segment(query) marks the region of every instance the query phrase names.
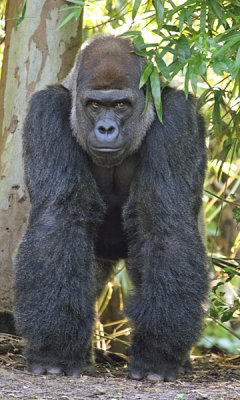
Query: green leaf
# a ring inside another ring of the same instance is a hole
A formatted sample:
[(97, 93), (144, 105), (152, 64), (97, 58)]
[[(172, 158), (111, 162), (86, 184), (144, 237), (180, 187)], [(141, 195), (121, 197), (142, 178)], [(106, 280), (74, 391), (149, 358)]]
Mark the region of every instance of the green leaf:
[(231, 58), (225, 57), (213, 57), (210, 64), (216, 74), (223, 76), (225, 72), (226, 72), (233, 76), (236, 76), (238, 66), (236, 64)]
[(158, 55), (156, 57), (156, 62), (159, 69), (161, 73), (167, 80), (171, 80), (170, 71), (169, 71), (167, 66), (163, 59)]
[(231, 319), (234, 312), (235, 311), (226, 311), (226, 313), (225, 311), (221, 317), (221, 322), (225, 322), (230, 320)]
[(123, 33), (119, 36), (123, 36), (123, 37), (127, 36), (132, 37), (141, 35), (141, 31), (128, 31)]
[(79, 10), (79, 6), (67, 6), (69, 7), (65, 7), (59, 10), (60, 11), (68, 11), (72, 9)]
[(240, 223), (240, 207), (236, 207), (238, 206), (234, 207), (232, 211), (233, 213), (233, 218), (237, 221), (235, 222)]
[[(163, 23), (162, 28), (167, 30), (169, 32), (178, 32), (178, 27), (175, 25), (168, 24), (164, 24)], [(153, 30), (154, 33), (158, 35), (161, 34), (158, 30)]]
[(192, 68), (190, 68), (190, 76), (191, 86), (194, 94), (196, 95), (197, 93), (197, 85), (198, 79), (197, 81), (198, 74), (195, 74), (192, 70)]
[(141, 4), (141, 0), (135, 0), (134, 3), (132, 13), (132, 19), (134, 20), (136, 16), (138, 11)]
[(185, 2), (184, 2), (179, 6), (176, 7), (174, 4), (174, 8), (170, 11), (168, 11), (167, 16), (167, 20), (171, 20), (172, 16), (177, 13), (184, 8), (186, 8), (191, 5), (196, 5), (196, 0), (189, 0)]
[(151, 92), (152, 94), (155, 107), (158, 117), (161, 123), (163, 123), (162, 116), (162, 111), (161, 92), (160, 81), (159, 74), (156, 67), (154, 67), (152, 72), (150, 76)]
[(188, 25), (191, 26), (192, 26), (193, 20), (191, 17), (193, 13), (197, 11), (196, 8), (196, 2), (193, 6), (189, 7), (190, 8), (186, 10), (185, 15), (185, 21), (187, 21)]
[(209, 88), (205, 90), (204, 90), (200, 97), (199, 97), (197, 101), (197, 105), (198, 109), (202, 109), (200, 108), (208, 102), (208, 101), (212, 101), (211, 94), (212, 96), (212, 90), (213, 89)]
[[(22, 21), (23, 21), (25, 17), (27, 4), (27, 0), (26, 0), (23, 7), (21, 16), (17, 21), (15, 26), (18, 27)], [(18, 9), (18, 13), (19, 15), (19, 11)]]
[(237, 53), (235, 62), (238, 67), (240, 66), (240, 47), (239, 45), (238, 52)]
[(218, 3), (217, 1), (213, 0), (212, 0), (209, 2), (215, 14), (219, 17), (220, 21), (224, 24), (226, 23), (226, 17), (223, 12), (222, 8)]
[(240, 68), (240, 46), (239, 46), (236, 57), (235, 62), (236, 71), (234, 75), (233, 74), (233, 79), (235, 79), (238, 72)]
[(139, 85), (139, 89), (143, 87), (146, 82), (151, 74), (153, 70), (153, 65), (154, 64), (150, 63), (146, 65), (143, 70), (141, 75)]
[(58, 30), (68, 23), (68, 22), (74, 18), (79, 18), (79, 15), (80, 17), (82, 11), (82, 7), (79, 7), (79, 8), (78, 12), (75, 11), (69, 14), (64, 20), (58, 27), (57, 30)]
[(142, 114), (143, 114), (147, 111), (149, 99), (149, 96), (150, 86), (149, 79), (146, 83), (146, 93), (145, 98), (146, 96), (145, 102), (145, 106)]
[(158, 15), (161, 22), (162, 23), (164, 16), (164, 6), (165, 0), (155, 0), (156, 6), (157, 15)]
[(217, 43), (224, 41), (226, 41), (234, 38), (239, 36), (239, 34), (237, 30), (240, 28), (240, 24), (236, 24), (238, 25), (235, 25), (231, 28), (228, 29), (222, 33), (218, 35), (217, 35), (215, 39)]
[(221, 47), (220, 48), (215, 54), (217, 56), (218, 56), (225, 52), (229, 49), (235, 44), (239, 44), (240, 47), (240, 34), (237, 34), (237, 36), (235, 38), (228, 41)]
[(179, 31), (182, 32), (183, 25), (185, 20), (185, 10), (184, 8), (180, 14), (179, 19)]
[(204, 1), (203, 0), (201, 5), (200, 22), (200, 31), (203, 33), (205, 33), (206, 19), (206, 2)]
[(185, 83), (184, 87), (185, 93), (186, 98), (188, 98), (189, 91), (189, 87), (190, 73), (190, 65), (188, 64), (185, 76)]
[(177, 40), (176, 45), (176, 49), (178, 53), (178, 56), (183, 58), (183, 60), (186, 59), (186, 60), (190, 58), (191, 56), (190, 42), (189, 41), (185, 35), (181, 35), (181, 37)]
[(210, 310), (210, 316), (216, 318), (218, 315), (218, 313), (216, 309), (212, 308)]
[(175, 64), (177, 64), (177, 66), (173, 71), (171, 77), (171, 79), (175, 78), (173, 77), (177, 75), (180, 70), (182, 70), (187, 63), (187, 61), (185, 61), (181, 63), (179, 61)]
[(225, 162), (227, 158), (228, 154), (232, 147), (232, 144), (228, 144), (227, 146), (223, 148), (223, 149), (220, 153), (218, 158), (220, 159), (218, 160), (222, 160), (221, 164), (219, 168), (217, 176), (218, 180), (220, 180), (222, 172), (222, 169)]
[(72, 3), (77, 4), (83, 6), (84, 6), (85, 2), (81, 0), (68, 0), (66, 1)]
[(204, 75), (206, 72), (206, 68), (207, 60), (204, 54), (196, 53), (195, 54), (191, 59), (191, 72), (196, 75)]

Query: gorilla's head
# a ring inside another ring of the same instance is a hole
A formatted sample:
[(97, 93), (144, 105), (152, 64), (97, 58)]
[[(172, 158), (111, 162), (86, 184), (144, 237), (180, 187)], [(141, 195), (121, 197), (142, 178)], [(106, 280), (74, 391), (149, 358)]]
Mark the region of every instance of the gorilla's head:
[(112, 36), (98, 36), (86, 44), (77, 60), (73, 70), (65, 82), (65, 86), (71, 90), (73, 102), (71, 120), (73, 130), (81, 146), (90, 156), (96, 165), (110, 167), (120, 164), (128, 156), (138, 149), (144, 137), (154, 118), (154, 108), (150, 99), (147, 111), (143, 114), (145, 103), (144, 89), (139, 90), (139, 82), (144, 61), (134, 53), (134, 48), (129, 40), (122, 38), (116, 38)]

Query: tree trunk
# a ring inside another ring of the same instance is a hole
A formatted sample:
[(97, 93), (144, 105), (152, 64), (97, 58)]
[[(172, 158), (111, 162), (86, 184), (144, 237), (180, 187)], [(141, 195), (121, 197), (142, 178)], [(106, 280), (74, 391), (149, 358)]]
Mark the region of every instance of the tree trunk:
[(25, 18), (19, 26), (15, 28), (16, 20), (11, 20), (16, 14), (18, 8), (23, 6), (24, 0), (8, 0), (6, 12), (6, 39), (0, 90), (1, 107), (0, 112), (0, 311), (12, 309), (13, 297), (13, 261), (16, 254), (18, 245), (26, 226), (29, 209), (29, 199), (24, 185), (21, 132), (27, 103), (32, 92), (43, 88), (46, 84), (59, 82), (66, 76), (73, 64), (77, 51), (81, 44), (82, 36), (82, 19), (77, 21), (73, 20), (57, 31), (57, 28), (69, 12), (58, 12), (61, 8), (66, 7), (66, 2), (62, 0), (36, 0), (28, 2)]

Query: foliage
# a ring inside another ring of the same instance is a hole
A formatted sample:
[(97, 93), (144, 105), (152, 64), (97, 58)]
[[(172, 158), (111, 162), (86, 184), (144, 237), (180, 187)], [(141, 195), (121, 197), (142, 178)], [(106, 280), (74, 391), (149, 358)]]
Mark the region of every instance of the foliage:
[[(68, 0), (69, 2), (75, 4), (72, 6), (70, 6), (62, 8), (60, 11), (71, 11), (61, 24), (59, 25), (58, 29), (62, 28), (65, 25), (71, 20), (74, 18), (77, 20), (81, 16), (84, 4), (86, 7), (87, 5), (87, 3), (85, 4), (84, 1), (78, 0)], [(91, 0), (88, 1), (91, 2)], [(94, 1), (96, 0), (92, 0)]]
[[(184, 1), (164, 1), (160, 0), (154, 1), (154, 11), (149, 6), (149, 2), (145, 5), (143, 1), (139, 5), (139, 0), (135, 0), (133, 8), (133, 18), (141, 9), (141, 14), (144, 19), (146, 29), (151, 27), (151, 33), (157, 37), (154, 43), (145, 43), (142, 37), (142, 30), (136, 30), (132, 33), (126, 32), (131, 35), (139, 50), (138, 54), (145, 57), (152, 68), (144, 71), (146, 79), (151, 78), (157, 69), (159, 74), (165, 81), (163, 87), (174, 79), (181, 70), (184, 74), (184, 88), (186, 97), (188, 97), (190, 85), (193, 92), (200, 95), (199, 108), (208, 106), (208, 117), (210, 128), (210, 135), (215, 138), (217, 144), (223, 143), (223, 147), (217, 156), (224, 162), (233, 147), (236, 153), (239, 149), (239, 123), (240, 119), (239, 104), (240, 64), (240, 3), (236, 1), (203, 0), (199, 1), (192, 0)], [(159, 100), (154, 103), (161, 114), (161, 106)], [(150, 71), (149, 77), (145, 74)]]

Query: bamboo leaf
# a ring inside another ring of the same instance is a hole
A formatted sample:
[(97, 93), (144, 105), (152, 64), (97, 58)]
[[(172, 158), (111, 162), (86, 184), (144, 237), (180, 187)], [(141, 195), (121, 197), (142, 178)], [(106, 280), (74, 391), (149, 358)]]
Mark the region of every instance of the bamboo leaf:
[(84, 4), (84, 1), (80, 0), (67, 0), (67, 2), (73, 3), (79, 5), (84, 6), (85, 2)]
[(162, 23), (164, 16), (164, 6), (165, 0), (156, 0), (156, 10), (160, 20)]
[(221, 22), (225, 24), (226, 22), (226, 16), (224, 15), (222, 7), (219, 5), (217, 1), (213, 0), (211, 0), (210, 5), (215, 13), (219, 18)]
[(57, 30), (58, 30), (68, 23), (71, 20), (75, 17), (76, 18), (78, 18), (80, 15), (82, 11), (82, 8), (80, 8), (78, 14), (75, 12), (70, 13), (58, 27)]
[(219, 170), (217, 176), (217, 177), (219, 181), (222, 173), (222, 169), (225, 162), (227, 158), (228, 154), (232, 147), (232, 144), (229, 144), (225, 147), (224, 147), (220, 154), (219, 153), (218, 159), (221, 160), (221, 164), (219, 168)]
[(190, 71), (190, 65), (188, 64), (185, 76), (185, 82), (184, 87), (186, 99), (188, 99), (189, 91), (189, 87)]
[(172, 80), (176, 74), (177, 75), (180, 70), (182, 70), (187, 63), (187, 61), (185, 61), (179, 64), (178, 62), (177, 65), (178, 65), (174, 70), (172, 73), (171, 78)]
[(163, 59), (158, 55), (157, 54), (156, 61), (156, 62), (161, 73), (164, 77), (165, 78), (168, 80), (172, 79), (171, 78), (168, 68)]
[(123, 33), (119, 36), (123, 36), (123, 37), (127, 36), (132, 37), (141, 35), (141, 32), (139, 31), (128, 31)]
[(167, 19), (170, 20), (171, 20), (172, 16), (177, 13), (179, 13), (177, 12), (185, 8), (186, 8), (191, 5), (196, 5), (196, 0), (189, 0), (185, 2), (179, 6), (176, 7), (176, 6), (170, 11), (167, 13)]
[(207, 2), (203, 1), (201, 6), (200, 21), (200, 31), (203, 33), (205, 33), (206, 19), (206, 3)]
[(197, 78), (198, 74), (196, 74), (192, 71), (192, 67), (190, 70), (190, 76), (191, 86), (194, 94), (196, 95), (197, 93), (197, 81), (198, 83)]
[(183, 26), (185, 19), (185, 10), (184, 8), (180, 14), (179, 19), (179, 30), (181, 34), (183, 27)]
[(141, 0), (135, 0), (134, 3), (132, 13), (132, 19), (134, 20), (136, 16), (138, 11), (141, 4)]
[(142, 114), (143, 114), (147, 111), (149, 99), (149, 94), (150, 88), (149, 79), (146, 83), (146, 89), (145, 102), (145, 106)]
[(79, 6), (67, 6), (69, 7), (65, 7), (59, 10), (60, 11), (68, 11), (72, 9), (79, 10)]
[(143, 87), (146, 82), (151, 74), (153, 70), (153, 65), (154, 64), (150, 63), (146, 65), (143, 70), (141, 75), (139, 85), (139, 89)]
[(21, 16), (17, 21), (15, 26), (18, 27), (23, 20), (24, 20), (26, 12), (27, 2), (26, 0), (25, 2), (22, 10), (22, 14)]
[(222, 46), (215, 54), (215, 56), (218, 56), (223, 53), (227, 51), (230, 47), (239, 42), (239, 46), (240, 44), (240, 32), (235, 38), (226, 42), (225, 45)]
[(162, 111), (161, 92), (160, 81), (159, 74), (156, 67), (154, 67), (152, 72), (150, 76), (151, 92), (152, 94), (155, 107), (158, 117), (161, 123), (163, 123), (162, 116)]
[(236, 72), (235, 76), (232, 77), (235, 78), (240, 68), (240, 48), (239, 46), (237, 53), (235, 63), (236, 68)]

